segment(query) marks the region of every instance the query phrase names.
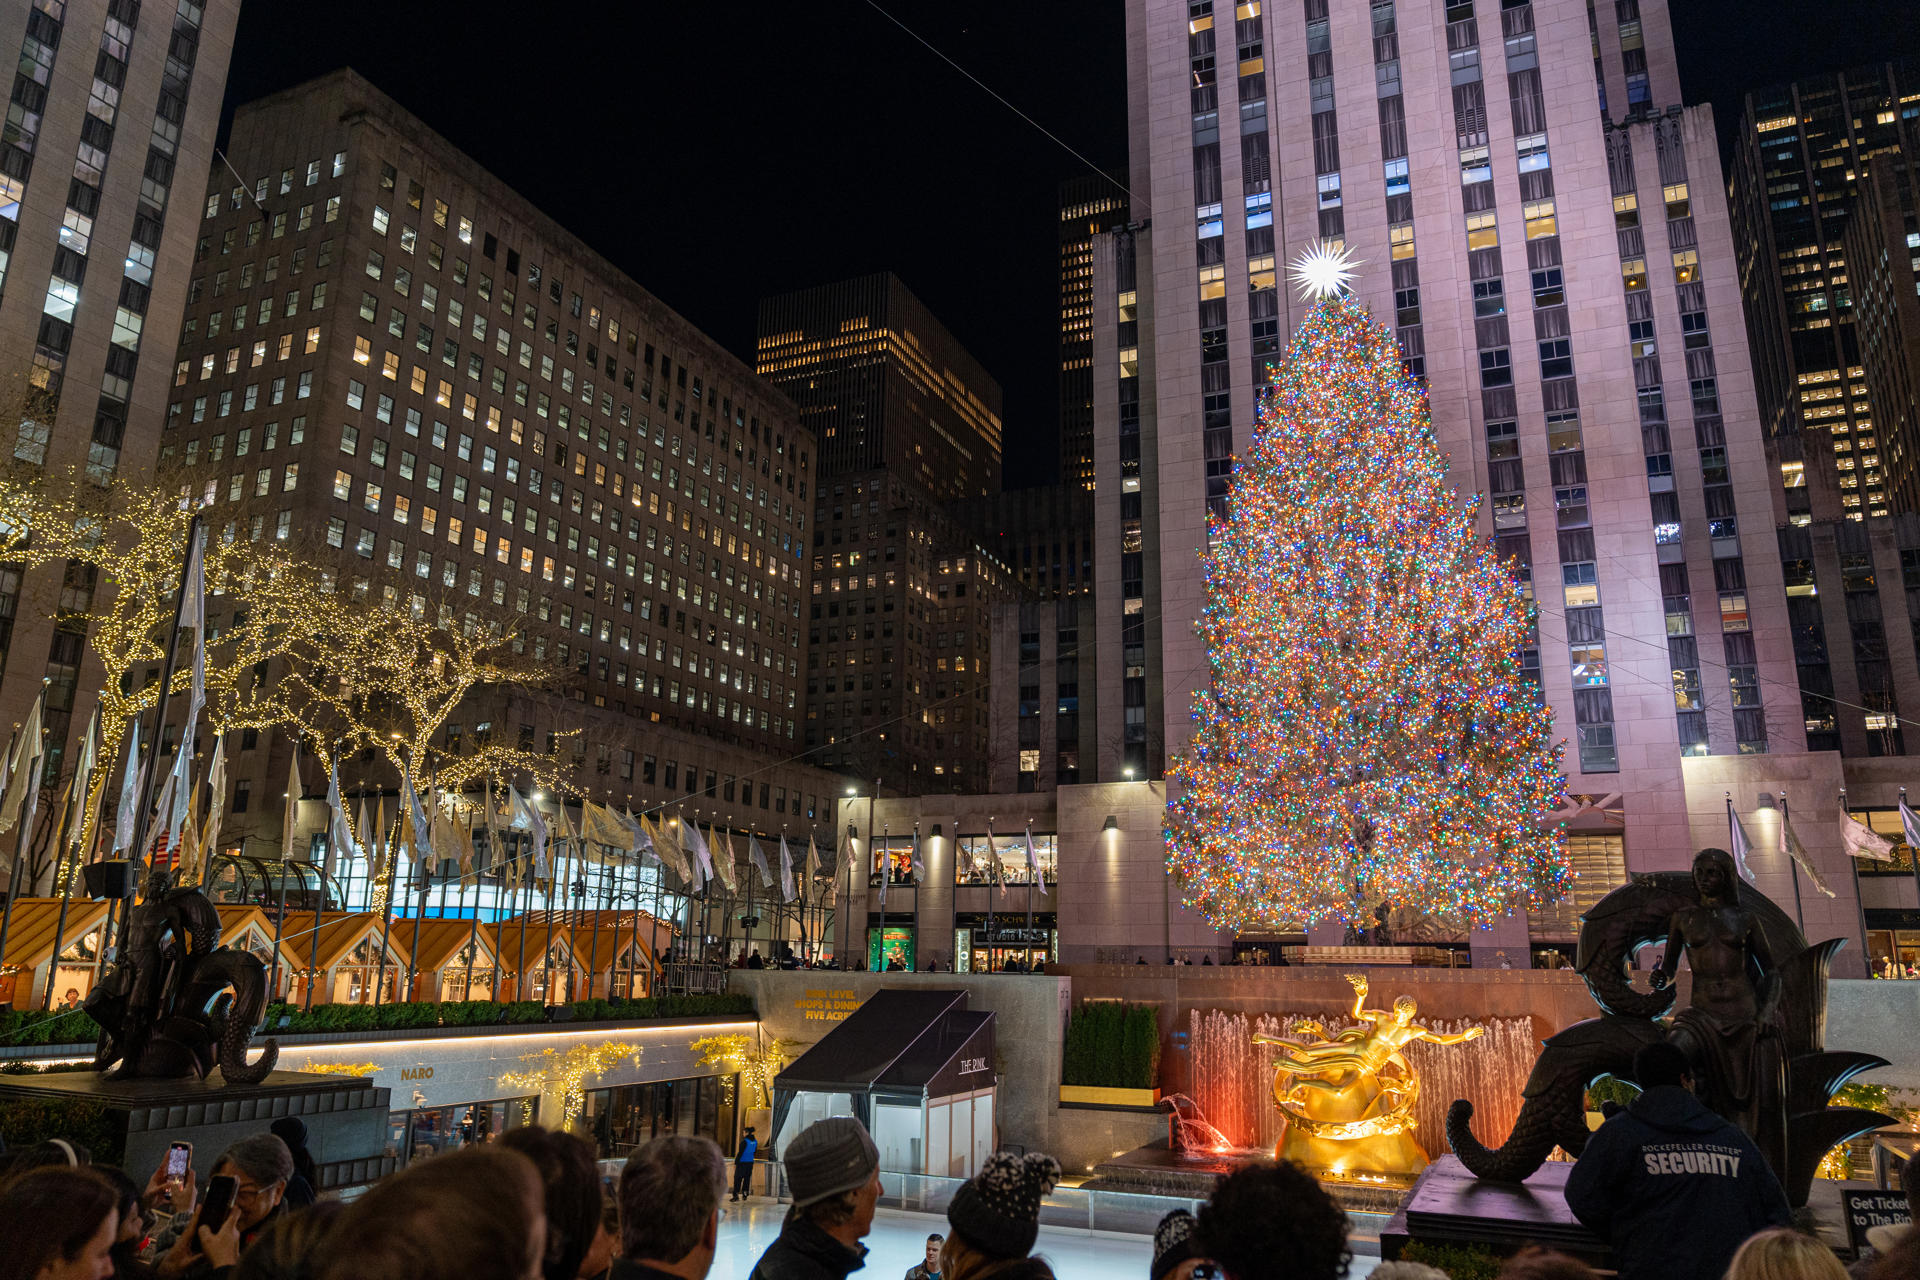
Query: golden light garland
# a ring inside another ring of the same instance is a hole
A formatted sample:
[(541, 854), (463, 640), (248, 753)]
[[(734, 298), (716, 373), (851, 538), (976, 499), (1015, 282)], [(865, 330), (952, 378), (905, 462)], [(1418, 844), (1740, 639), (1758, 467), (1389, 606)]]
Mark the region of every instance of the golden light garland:
[(537, 1065), (528, 1070), (503, 1072), (499, 1078), (500, 1084), (506, 1088), (531, 1092), (560, 1099), (563, 1127), (571, 1127), (583, 1112), (586, 1081), (630, 1057), (637, 1066), (639, 1050), (633, 1045), (619, 1040), (596, 1044), (576, 1046), (562, 1053), (552, 1048), (521, 1056), (520, 1062)]
[(376, 1063), (323, 1063), (310, 1060), (293, 1070), (306, 1073), (355, 1077), (366, 1077), (374, 1075), (382, 1069)]
[[(689, 1048), (699, 1055), (698, 1064), (704, 1067), (734, 1065), (751, 1098), (757, 1099), (760, 1110), (771, 1106), (771, 1082), (776, 1075), (806, 1047), (805, 1043), (789, 1039), (775, 1039), (764, 1048), (758, 1047), (755, 1036), (744, 1032), (698, 1038), (690, 1043)], [(731, 1079), (723, 1083), (723, 1088), (731, 1090)]]

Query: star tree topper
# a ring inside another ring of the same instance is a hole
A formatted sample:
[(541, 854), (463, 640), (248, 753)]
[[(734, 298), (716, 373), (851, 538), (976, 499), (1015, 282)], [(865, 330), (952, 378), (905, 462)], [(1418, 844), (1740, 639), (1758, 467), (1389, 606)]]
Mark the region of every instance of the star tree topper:
[(1360, 262), (1351, 256), (1351, 251), (1344, 245), (1326, 241), (1316, 241), (1292, 261), (1289, 272), (1290, 279), (1299, 290), (1303, 302), (1336, 296), (1345, 292), (1355, 275)]

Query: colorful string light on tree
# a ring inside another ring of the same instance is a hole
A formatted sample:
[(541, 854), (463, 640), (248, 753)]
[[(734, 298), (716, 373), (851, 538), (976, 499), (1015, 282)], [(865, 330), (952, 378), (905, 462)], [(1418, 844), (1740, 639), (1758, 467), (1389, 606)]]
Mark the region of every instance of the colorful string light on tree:
[(1250, 448), (1236, 461), (1228, 520), (1211, 522), (1204, 561), (1208, 599), (1198, 626), (1208, 646), (1212, 686), (1196, 697), (1194, 738), (1171, 772), (1166, 841), (1186, 901), (1219, 928), (1295, 928), (1318, 919), (1370, 920), (1376, 904), (1410, 907), (1452, 923), (1488, 922), (1518, 908), (1539, 908), (1564, 895), (1572, 880), (1561, 827), (1544, 823), (1565, 789), (1549, 716), (1517, 655), (1535, 644), (1530, 600), (1475, 527), (1476, 501), (1464, 504), (1447, 479), (1421, 386), (1406, 377), (1392, 336), (1337, 287), (1320, 294), (1262, 395)]

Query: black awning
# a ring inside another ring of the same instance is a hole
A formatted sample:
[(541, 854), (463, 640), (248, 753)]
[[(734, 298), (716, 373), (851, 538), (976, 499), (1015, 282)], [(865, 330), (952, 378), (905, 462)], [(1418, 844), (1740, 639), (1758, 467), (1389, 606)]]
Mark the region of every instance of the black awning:
[(994, 1014), (967, 1010), (965, 991), (885, 989), (878, 991), (773, 1080), (775, 1090), (865, 1094), (884, 1093), (943, 1096), (980, 1088), (992, 1082)]

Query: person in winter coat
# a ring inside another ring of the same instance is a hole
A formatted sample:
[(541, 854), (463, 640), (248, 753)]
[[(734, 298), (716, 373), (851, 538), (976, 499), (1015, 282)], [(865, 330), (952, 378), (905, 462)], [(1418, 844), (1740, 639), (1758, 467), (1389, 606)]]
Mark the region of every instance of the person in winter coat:
[(840, 1280), (864, 1266), (867, 1249), (858, 1242), (871, 1230), (875, 1206), (881, 1192), (877, 1148), (861, 1122), (844, 1115), (817, 1121), (788, 1143), (784, 1154), (786, 1174), (793, 1200), (778, 1238), (763, 1254), (751, 1272), (751, 1280)]
[(1742, 1242), (1767, 1227), (1791, 1225), (1791, 1213), (1785, 1194), (1750, 1137), (1694, 1098), (1687, 1060), (1678, 1048), (1662, 1041), (1645, 1047), (1635, 1057), (1633, 1071), (1644, 1092), (1594, 1134), (1569, 1175), (1565, 1191), (1567, 1204), (1580, 1221), (1611, 1244), (1620, 1280), (1720, 1280)]
[(1052, 1269), (1042, 1258), (1029, 1256), (1036, 1245), (1042, 1198), (1057, 1184), (1062, 1169), (1052, 1157), (1037, 1152), (1018, 1157), (1001, 1151), (989, 1155), (977, 1174), (957, 1190), (947, 1211), (950, 1230), (939, 1255), (942, 1280), (1054, 1280)]
[(283, 1202), (289, 1210), (304, 1208), (316, 1203), (319, 1177), (318, 1166), (306, 1146), (307, 1130), (303, 1121), (294, 1116), (284, 1116), (272, 1121), (268, 1130), (285, 1143), (293, 1160), (293, 1173), (287, 1183), (283, 1196)]
[(735, 1201), (750, 1197), (752, 1175), (758, 1147), (758, 1140), (753, 1126), (747, 1126), (734, 1162), (734, 1174), (729, 1201)]

